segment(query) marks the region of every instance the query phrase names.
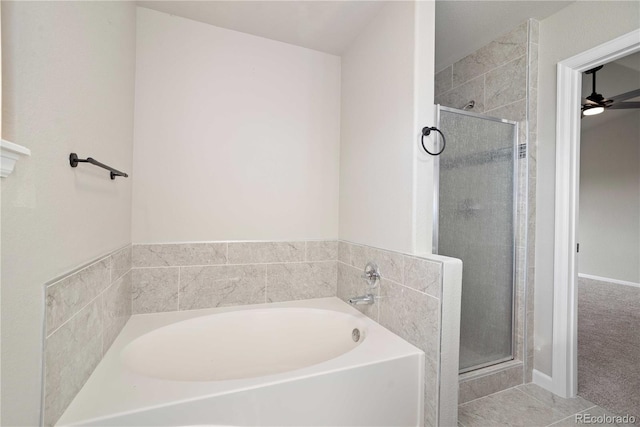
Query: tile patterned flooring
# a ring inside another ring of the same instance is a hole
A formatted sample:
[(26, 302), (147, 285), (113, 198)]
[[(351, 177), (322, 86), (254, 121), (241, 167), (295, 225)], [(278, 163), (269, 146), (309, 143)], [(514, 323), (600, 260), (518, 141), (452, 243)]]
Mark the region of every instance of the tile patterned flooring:
[[(535, 427), (543, 427), (550, 426), (557, 427), (574, 426), (586, 424), (575, 421), (577, 414), (589, 414), (594, 417), (613, 414), (598, 406), (580, 397), (569, 399), (559, 397), (533, 384), (526, 384), (499, 392), (459, 405), (459, 414), (458, 421), (459, 427), (475, 427), (486, 426), (497, 427), (501, 426), (520, 427), (530, 426)], [(591, 424), (602, 426), (632, 426), (635, 424)], [(637, 419), (635, 425), (640, 425)]]

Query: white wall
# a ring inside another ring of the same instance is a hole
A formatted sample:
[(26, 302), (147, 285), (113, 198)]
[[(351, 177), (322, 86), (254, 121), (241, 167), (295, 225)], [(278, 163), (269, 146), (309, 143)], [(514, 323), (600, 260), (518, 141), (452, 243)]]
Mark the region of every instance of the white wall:
[(143, 8), (138, 8), (134, 163), (135, 167), (132, 234), (134, 243), (228, 240), (278, 240), (338, 238), (338, 200), (340, 124), (340, 57), (217, 27)]
[(3, 138), (31, 148), (32, 156), (20, 160), (11, 176), (2, 179), (2, 425), (38, 425), (40, 420), (42, 338), (44, 307), (43, 284), (77, 266), (130, 242), (131, 179), (110, 180), (106, 171), (84, 164), (73, 170), (68, 163), (68, 154), (74, 150), (81, 156), (91, 156), (129, 172), (132, 166), (133, 102), (135, 55), (135, 6), (125, 2), (2, 2)]
[(632, 282), (640, 284), (640, 112), (607, 111), (600, 116), (604, 119), (607, 114), (612, 117), (596, 126), (583, 129), (581, 135), (579, 233), (580, 250), (578, 261), (578, 273)]
[(419, 130), (424, 125), (434, 126), (432, 111), (433, 102), (434, 2), (389, 2), (360, 34), (353, 44), (342, 56), (342, 101), (340, 162), (340, 239), (403, 252), (430, 252), (431, 245), (432, 158), (417, 151)]
[[(544, 20), (540, 24), (538, 112), (538, 139), (536, 215), (535, 332), (535, 344), (536, 350), (534, 361), (536, 369), (551, 376), (551, 360), (553, 289), (555, 167), (556, 66), (558, 62), (568, 58), (631, 31), (639, 26), (640, 3), (636, 2), (592, 1), (580, 1), (572, 4)], [(616, 25), (603, 25), (604, 21)]]

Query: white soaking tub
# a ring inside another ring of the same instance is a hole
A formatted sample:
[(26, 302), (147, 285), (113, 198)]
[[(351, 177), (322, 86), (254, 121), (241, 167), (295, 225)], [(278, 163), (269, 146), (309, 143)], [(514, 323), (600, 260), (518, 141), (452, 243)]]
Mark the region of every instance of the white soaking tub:
[(335, 297), (312, 300), (132, 316), (104, 358), (56, 425), (145, 426), (234, 425), (307, 426), (418, 426), (422, 417), (424, 353)]

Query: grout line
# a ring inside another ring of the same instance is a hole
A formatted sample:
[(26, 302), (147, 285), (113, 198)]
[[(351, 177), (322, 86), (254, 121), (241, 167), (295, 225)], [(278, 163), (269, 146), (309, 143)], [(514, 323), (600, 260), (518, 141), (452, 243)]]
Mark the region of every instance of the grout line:
[[(569, 420), (571, 417), (575, 421), (575, 419), (577, 415), (594, 408), (598, 406), (596, 405), (590, 407), (575, 413), (568, 416), (555, 421), (545, 427), (550, 427), (559, 423), (563, 421)], [(575, 423), (574, 421), (574, 425), (578, 423)]]
[[(550, 427), (559, 423), (559, 422), (568, 420), (569, 418), (573, 418), (575, 424), (576, 415), (581, 414), (584, 412), (597, 407), (599, 405), (594, 405), (580, 411), (574, 413), (558, 420), (556, 420), (550, 424), (549, 424), (545, 427)], [(548, 405), (546, 406), (550, 409), (552, 408)], [(535, 399), (539, 401), (541, 400)]]
[(515, 389), (521, 385), (510, 387), (509, 388), (492, 393), (463, 403), (459, 404), (458, 406), (464, 406), (482, 399), (485, 399), (511, 390)]
[[(430, 297), (439, 301), (441, 299), (438, 297), (430, 294), (413, 288), (403, 284), (391, 279), (384, 277), (383, 276), (381, 284), (382, 286), (382, 282), (390, 282), (390, 283), (412, 291)], [(358, 271), (358, 272), (362, 271), (360, 269), (351, 265), (345, 263), (341, 261), (336, 261), (339, 263)]]
[[(550, 405), (548, 403), (525, 391), (520, 388), (522, 386), (519, 386), (515, 388), (526, 396), (531, 398), (541, 403), (547, 407), (547, 408), (557, 412), (560, 413), (559, 411), (555, 409)], [(554, 421), (554, 423), (561, 421), (559, 420), (561, 419)]]
[(505, 62), (480, 74), (469, 79), (455, 86), (439, 95), (437, 96), (443, 96), (449, 93), (474, 80), (484, 76), (486, 81), (486, 75), (491, 72), (497, 70), (497, 69), (517, 60), (519, 60), (524, 57), (526, 61), (527, 52), (525, 47), (525, 53), (515, 58)]
[(102, 294), (102, 292), (101, 292), (92, 299), (85, 305), (82, 307), (76, 312), (68, 319), (56, 328), (50, 333), (46, 335), (46, 339), (50, 338), (51, 336), (68, 323), (73, 319), (86, 308), (99, 298)]

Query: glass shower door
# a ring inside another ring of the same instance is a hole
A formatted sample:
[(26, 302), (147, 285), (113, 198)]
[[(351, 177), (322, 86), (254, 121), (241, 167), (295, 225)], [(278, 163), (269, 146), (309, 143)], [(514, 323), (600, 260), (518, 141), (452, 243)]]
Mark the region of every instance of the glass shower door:
[(461, 259), (463, 263), (460, 352), (460, 373), (513, 359), (513, 341), (515, 250), (515, 230), (517, 182), (517, 123), (483, 116), (475, 113), (438, 106), (439, 128), (447, 138), (446, 150), (436, 159), (436, 222), (434, 232), (434, 252)]

